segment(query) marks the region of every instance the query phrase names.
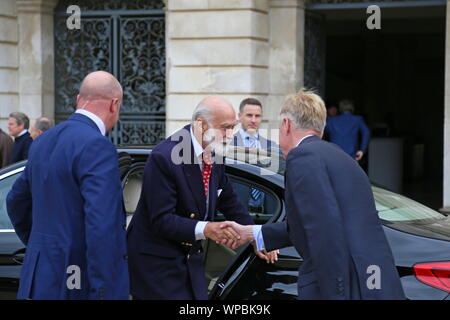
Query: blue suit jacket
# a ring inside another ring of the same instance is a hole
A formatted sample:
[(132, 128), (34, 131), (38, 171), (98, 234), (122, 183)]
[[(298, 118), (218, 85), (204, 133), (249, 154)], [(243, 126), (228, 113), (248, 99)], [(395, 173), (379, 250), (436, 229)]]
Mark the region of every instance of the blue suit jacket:
[[(305, 261), (299, 270), (298, 289), (300, 299), (401, 299), (405, 298), (392, 253), (379, 220), (370, 184), (366, 175), (356, 162), (336, 146), (322, 140), (315, 135), (306, 139), (297, 147), (289, 152), (286, 165), (285, 192), (287, 223), (263, 225), (262, 230), (266, 249), (271, 250), (293, 244)], [(367, 272), (370, 266), (377, 266), (381, 271), (381, 289), (369, 289), (367, 283), (371, 274)]]
[(107, 138), (102, 135), (93, 121), (81, 114), (73, 114), (69, 119), (39, 136), (32, 144), (26, 169), (15, 183), (7, 198), (8, 213), (19, 238), (28, 246), (21, 274), (18, 298), (45, 299), (129, 299), (129, 282), (126, 257), (126, 245), (125, 214), (123, 208), (122, 193), (115, 147)]
[[(142, 191), (138, 206), (128, 229), (128, 240), (129, 262), (132, 295), (139, 299), (207, 299), (207, 289), (202, 254), (198, 252), (200, 248), (200, 241), (195, 241), (195, 227), (198, 221), (205, 220), (206, 208), (206, 200), (200, 168), (195, 156), (190, 134), (190, 126), (186, 126), (154, 148), (147, 161), (144, 174)], [(209, 191), (209, 212), (206, 220), (213, 221), (216, 209), (223, 213), (227, 219), (246, 225), (254, 223), (234, 192), (225, 172), (225, 165), (213, 163)], [(218, 198), (218, 189), (223, 190)]]
[[(329, 141), (338, 145), (348, 154), (354, 159), (357, 151), (361, 151), (366, 152), (370, 138), (370, 131), (361, 116), (354, 115), (349, 112), (345, 112), (340, 115), (333, 117), (327, 119), (327, 124), (325, 128), (325, 135), (328, 137)], [(359, 140), (361, 134), (361, 140)]]

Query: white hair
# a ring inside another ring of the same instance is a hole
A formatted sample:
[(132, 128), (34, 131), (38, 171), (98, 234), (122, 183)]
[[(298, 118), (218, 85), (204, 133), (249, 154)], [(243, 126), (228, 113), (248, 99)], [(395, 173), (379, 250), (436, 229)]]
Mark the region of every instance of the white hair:
[(197, 105), (193, 113), (192, 118), (191, 124), (194, 125), (195, 121), (200, 118), (205, 120), (208, 124), (211, 122), (212, 118), (211, 111), (209, 107), (205, 105), (201, 104)]
[(305, 89), (301, 89), (298, 93), (287, 96), (283, 104), (280, 114), (280, 118), (287, 118), (291, 120), (295, 128), (301, 130), (313, 130), (317, 132), (322, 133), (324, 129), (326, 120), (326, 109), (323, 100), (316, 94), (312, 91), (309, 91)]

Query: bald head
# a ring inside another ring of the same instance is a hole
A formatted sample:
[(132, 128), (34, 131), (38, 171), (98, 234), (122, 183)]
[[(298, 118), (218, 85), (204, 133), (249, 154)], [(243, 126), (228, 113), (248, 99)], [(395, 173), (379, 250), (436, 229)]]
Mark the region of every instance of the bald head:
[(123, 97), (123, 93), (121, 85), (113, 75), (104, 71), (96, 71), (87, 75), (82, 82), (77, 100), (77, 109), (84, 109), (98, 115), (104, 123), (107, 131), (111, 130), (118, 120), (120, 107)]
[(115, 77), (111, 74), (107, 72), (103, 71), (97, 71), (89, 74), (84, 78), (80, 87), (79, 98), (85, 100), (110, 99), (122, 99), (122, 89), (120, 84)]

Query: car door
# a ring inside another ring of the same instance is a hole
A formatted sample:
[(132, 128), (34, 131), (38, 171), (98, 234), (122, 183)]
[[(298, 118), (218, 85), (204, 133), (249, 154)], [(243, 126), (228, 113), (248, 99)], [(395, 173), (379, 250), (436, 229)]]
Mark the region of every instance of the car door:
[[(209, 241), (205, 255), (205, 264), (207, 284), (209, 280), (210, 299), (295, 299), (297, 295), (297, 280), (298, 268), (302, 261), (295, 249), (291, 247), (280, 250), (279, 260), (276, 264), (270, 265), (256, 256), (251, 245), (246, 245), (235, 251)], [(226, 168), (234, 190), (242, 204), (247, 208), (255, 224), (265, 224), (284, 220), (284, 208), (282, 188), (272, 183), (260, 175), (256, 175), (234, 168)], [(251, 195), (256, 190), (263, 194), (262, 208), (255, 207)], [(224, 219), (219, 212), (215, 220), (219, 221)]]
[(127, 229), (135, 212), (140, 198), (142, 186), (144, 170), (145, 166), (145, 162), (136, 162), (129, 165), (127, 171), (122, 180), (123, 198), (126, 215), (127, 223)]
[(16, 297), (19, 283), (21, 264), (22, 265), (25, 252), (25, 246), (16, 235), (8, 215), (6, 207), (6, 197), (12, 186), (16, 180), (24, 170), (25, 166), (24, 165), (18, 168), (16, 167), (10, 169), (2, 170), (0, 174), (0, 299), (15, 299)]

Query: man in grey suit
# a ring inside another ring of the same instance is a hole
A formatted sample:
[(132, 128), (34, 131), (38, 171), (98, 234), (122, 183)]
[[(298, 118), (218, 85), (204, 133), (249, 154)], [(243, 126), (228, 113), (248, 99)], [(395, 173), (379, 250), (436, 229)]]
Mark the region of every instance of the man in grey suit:
[[(262, 105), (260, 101), (254, 98), (245, 98), (240, 104), (238, 115), (241, 127), (235, 135), (231, 144), (238, 147), (244, 147), (252, 149), (263, 149), (271, 152), (274, 150), (279, 151), (278, 145), (274, 142), (265, 138), (258, 132), (262, 121)], [(248, 209), (250, 212), (261, 213), (263, 212), (265, 197), (264, 193), (260, 190), (255, 188), (251, 188), (248, 190), (239, 190), (242, 192), (248, 192)]]
[(237, 146), (258, 149), (270, 150), (274, 148), (278, 149), (278, 145), (274, 142), (265, 138), (258, 132), (262, 121), (262, 105), (260, 101), (254, 98), (246, 98), (241, 102), (238, 115), (241, 126), (239, 130), (234, 136), (234, 138), (231, 144)]

